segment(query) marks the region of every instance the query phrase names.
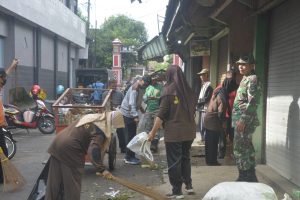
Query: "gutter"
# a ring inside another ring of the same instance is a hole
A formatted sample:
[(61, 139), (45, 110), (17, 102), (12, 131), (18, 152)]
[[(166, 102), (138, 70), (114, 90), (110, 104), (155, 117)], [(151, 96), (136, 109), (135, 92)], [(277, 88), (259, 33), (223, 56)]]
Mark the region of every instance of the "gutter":
[[(229, 4), (233, 1), (231, 0), (226, 0), (223, 4), (214, 11), (209, 17), (215, 20), (219, 21), (221, 21), (216, 19), (216, 18)], [(224, 23), (223, 21), (222, 23)]]
[(178, 13), (179, 9), (181, 5), (180, 2), (182, 1), (179, 0), (177, 7), (173, 16), (168, 30), (166, 35), (166, 39), (168, 42), (169, 38), (168, 37), (172, 28), (174, 21)]
[(262, 6), (251, 15), (252, 16), (253, 16), (266, 12), (271, 9), (277, 6), (287, 0), (274, 0), (272, 1), (267, 3)]

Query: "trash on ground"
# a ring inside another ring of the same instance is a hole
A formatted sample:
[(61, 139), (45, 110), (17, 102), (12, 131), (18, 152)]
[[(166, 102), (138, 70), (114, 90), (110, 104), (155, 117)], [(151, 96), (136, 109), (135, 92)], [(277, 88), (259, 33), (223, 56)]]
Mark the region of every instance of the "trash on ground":
[[(262, 183), (237, 182), (223, 182), (216, 185), (209, 190), (204, 197), (203, 200), (221, 199), (224, 200), (247, 200), (251, 199), (260, 200), (278, 200), (276, 195), (272, 187)], [(287, 200), (289, 199), (285, 199), (283, 200)]]

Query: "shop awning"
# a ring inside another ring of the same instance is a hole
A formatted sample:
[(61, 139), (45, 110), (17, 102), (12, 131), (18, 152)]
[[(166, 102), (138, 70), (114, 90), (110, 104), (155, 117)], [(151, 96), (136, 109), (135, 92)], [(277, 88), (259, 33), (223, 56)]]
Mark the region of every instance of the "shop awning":
[(159, 60), (163, 58), (164, 56), (168, 54), (168, 51), (166, 43), (164, 38), (163, 35), (158, 35), (160, 36), (156, 36), (151, 40), (143, 46), (138, 49), (138, 54), (139, 60)]

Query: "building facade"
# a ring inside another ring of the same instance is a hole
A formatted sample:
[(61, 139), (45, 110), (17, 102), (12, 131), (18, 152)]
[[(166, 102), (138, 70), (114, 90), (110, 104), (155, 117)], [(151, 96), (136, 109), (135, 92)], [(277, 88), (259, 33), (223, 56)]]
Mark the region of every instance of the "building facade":
[[(220, 77), (230, 66), (234, 66), (240, 54), (252, 53), (256, 61), (256, 72), (262, 84), (262, 93), (258, 110), (260, 125), (255, 131), (253, 140), (256, 151), (257, 162), (270, 166), (280, 174), (299, 186), (300, 182), (300, 118), (299, 99), (300, 95), (299, 84), (300, 69), (299, 65), (300, 57), (300, 11), (300, 0), (294, 0), (183, 0), (170, 0), (167, 9), (162, 33), (169, 53), (178, 53), (185, 63), (185, 74), (191, 85), (199, 84), (199, 81), (193, 81), (197, 72), (203, 67), (209, 66), (211, 83), (216, 86)], [(207, 46), (208, 42), (209, 54), (197, 54), (200, 52), (205, 53)], [(148, 55), (142, 52), (144, 57)]]
[[(62, 84), (65, 88), (75, 86), (75, 71), (78, 67), (80, 56), (79, 50), (85, 48), (86, 44), (86, 24), (76, 15), (77, 9), (77, 0), (26, 0), (28, 1), (16, 0), (12, 1), (0, 0), (0, 67), (7, 67), (11, 62), (13, 58), (18, 58), (20, 61), (16, 71), (12, 73), (8, 79), (7, 88), (22, 86), (29, 90), (33, 84), (39, 84), (48, 93), (48, 99), (55, 99), (55, 89), (57, 85)], [(9, 97), (8, 92), (6, 88), (3, 100), (7, 102)]]

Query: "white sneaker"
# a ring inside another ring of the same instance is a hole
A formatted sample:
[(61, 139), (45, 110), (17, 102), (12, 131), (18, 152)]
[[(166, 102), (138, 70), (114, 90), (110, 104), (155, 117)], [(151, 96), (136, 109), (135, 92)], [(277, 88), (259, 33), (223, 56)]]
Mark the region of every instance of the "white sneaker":
[(182, 194), (176, 194), (170, 193), (165, 196), (169, 199), (184, 199), (184, 195)]

